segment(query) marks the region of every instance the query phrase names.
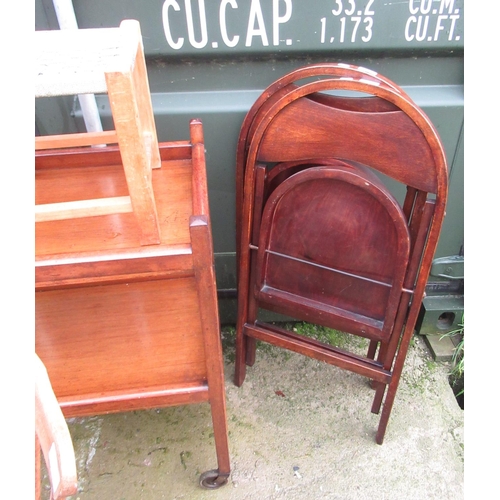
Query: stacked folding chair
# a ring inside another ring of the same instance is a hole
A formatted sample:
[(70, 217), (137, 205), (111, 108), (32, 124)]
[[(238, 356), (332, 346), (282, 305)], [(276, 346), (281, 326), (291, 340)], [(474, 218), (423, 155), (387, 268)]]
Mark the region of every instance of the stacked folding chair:
[[(370, 379), (375, 390), (372, 412), (381, 414), (376, 441), (382, 444), (407, 352), (421, 304), (444, 216), (448, 185), (446, 160), (438, 135), (423, 111), (396, 85), (386, 78), (366, 69), (344, 64), (319, 64), (298, 69), (278, 80), (266, 89), (247, 114), (240, 133), (237, 155), (237, 188), (238, 319), (235, 382), (238, 387), (244, 382), (247, 365), (254, 365), (256, 340), (264, 341), (352, 371)], [(259, 317), (259, 308), (367, 338), (370, 342), (366, 356), (340, 349), (263, 321)], [(406, 196), (400, 205), (381, 180), (385, 177), (406, 187)]]

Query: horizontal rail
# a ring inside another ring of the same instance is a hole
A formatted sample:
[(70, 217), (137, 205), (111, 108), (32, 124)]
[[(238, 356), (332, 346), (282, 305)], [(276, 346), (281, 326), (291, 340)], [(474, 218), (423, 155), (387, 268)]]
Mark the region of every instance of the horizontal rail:
[(115, 130), (111, 131), (82, 133), (41, 136), (35, 137), (35, 150), (40, 150), (66, 148), (76, 147), (118, 143), (118, 138)]
[(391, 375), (390, 371), (384, 369), (380, 363), (374, 360), (363, 357), (323, 343), (307, 337), (295, 334), (289, 331), (265, 323), (257, 322), (254, 324), (245, 323), (244, 328), (245, 334), (258, 340), (264, 341), (278, 346), (342, 368), (359, 374), (381, 383), (388, 384), (391, 380)]
[(85, 200), (36, 205), (35, 208), (35, 222), (41, 222), (70, 219), (122, 213), (128, 213), (133, 211), (129, 195), (121, 197), (115, 197)]
[[(266, 248), (265, 252), (272, 255), (291, 260), (301, 263), (309, 265), (326, 270), (372, 283), (390, 288), (392, 288), (392, 284), (366, 277), (351, 273), (317, 263), (278, 252), (267, 249)], [(258, 250), (258, 248), (254, 245), (250, 245), (250, 250)], [(410, 293), (410, 290), (404, 290)]]

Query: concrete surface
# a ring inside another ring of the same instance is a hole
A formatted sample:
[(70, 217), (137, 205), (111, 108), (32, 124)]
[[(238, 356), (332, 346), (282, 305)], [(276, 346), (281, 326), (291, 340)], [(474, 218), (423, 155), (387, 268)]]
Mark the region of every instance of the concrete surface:
[(416, 335), (410, 351), (383, 445), (377, 445), (374, 440), (379, 417), (370, 413), (372, 391), (364, 378), (311, 359), (266, 345), (259, 346), (256, 363), (248, 372), (244, 385), (238, 389), (233, 383), (234, 338), (224, 333), (225, 370), (229, 434), (232, 471), (229, 484), (217, 490), (205, 490), (198, 486), (199, 474), (216, 466), (209, 404), (203, 404), (75, 419), (68, 421), (76, 452), (79, 478), (79, 494), (73, 499), (88, 500), (184, 499), (205, 500), (323, 499), (456, 500), (464, 497), (463, 412), (457, 404), (447, 380), (448, 366), (434, 362), (422, 339)]

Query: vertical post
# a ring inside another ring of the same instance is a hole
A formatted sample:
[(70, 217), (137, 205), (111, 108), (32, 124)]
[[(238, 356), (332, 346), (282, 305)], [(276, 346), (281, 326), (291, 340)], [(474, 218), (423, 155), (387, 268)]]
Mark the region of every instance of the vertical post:
[(190, 219), (190, 230), (195, 278), (197, 285), (199, 305), (204, 342), (208, 387), (218, 465), (218, 476), (215, 482), (220, 484), (227, 480), (230, 472), (229, 449), (228, 445), (224, 374), (223, 365), (223, 355), (220, 336), (220, 330), (212, 239), (209, 215), (208, 198), (202, 124), (200, 120), (196, 119), (190, 122), (190, 129), (192, 148), (193, 214)]
[(218, 466), (219, 478), (226, 479), (230, 472), (229, 450), (228, 446), (224, 375), (223, 366), (223, 355), (220, 337), (220, 329), (218, 311), (212, 241), (210, 233), (208, 215), (193, 215), (190, 220), (190, 228), (195, 276), (197, 284), (199, 304), (204, 341), (209, 397), (211, 409)]
[(160, 231), (152, 183), (152, 167), (159, 168), (161, 164), (151, 102), (147, 80), (139, 23), (131, 20), (122, 22), (121, 26), (125, 31), (124, 44), (135, 46), (130, 68), (126, 71), (105, 73), (109, 99), (126, 177), (133, 210), (141, 229), (141, 245), (160, 244)]

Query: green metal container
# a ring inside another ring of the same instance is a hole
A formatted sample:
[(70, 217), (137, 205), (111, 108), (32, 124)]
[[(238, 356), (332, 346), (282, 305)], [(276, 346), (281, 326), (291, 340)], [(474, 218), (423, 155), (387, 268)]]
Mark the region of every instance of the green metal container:
[[(145, 0), (73, 0), (74, 10), (79, 28), (117, 27), (124, 18), (140, 20), (159, 141), (182, 140), (188, 138), (188, 120), (195, 117), (203, 119), (206, 142), (208, 179), (221, 316), (222, 322), (234, 322), (236, 317), (235, 215), (235, 159), (237, 138), (244, 116), (265, 87), (284, 74), (303, 65), (319, 62), (343, 62), (363, 66), (382, 74), (401, 86), (428, 115), (441, 136), (450, 169), (450, 189), (447, 213), (436, 258), (449, 258), (453, 269), (460, 258), (463, 266), (464, 222), (464, 160), (463, 137), (464, 103), (463, 69), (464, 65), (464, 0), (410, 0), (406, 2), (388, 2), (380, 0)], [(38, 99), (36, 103), (36, 128), (38, 135), (86, 131), (77, 99), (67, 98)], [(429, 282), (428, 295), (463, 296), (463, 279), (457, 277), (460, 272), (451, 271), (451, 275), (432, 274)], [(52, 0), (35, 0), (36, 29), (60, 29)], [(106, 95), (96, 96), (104, 129), (112, 128), (109, 104)]]

